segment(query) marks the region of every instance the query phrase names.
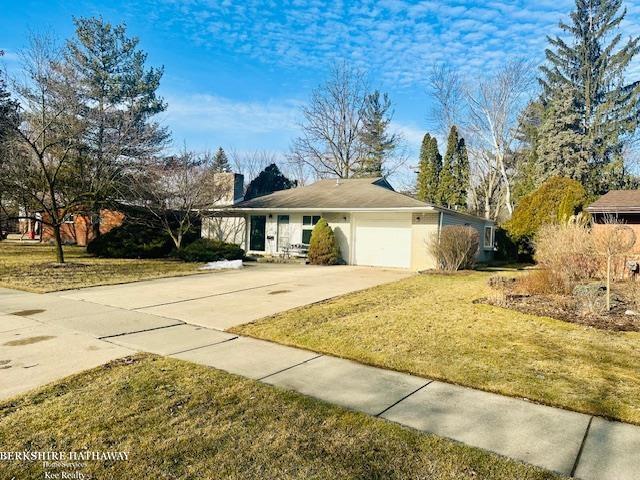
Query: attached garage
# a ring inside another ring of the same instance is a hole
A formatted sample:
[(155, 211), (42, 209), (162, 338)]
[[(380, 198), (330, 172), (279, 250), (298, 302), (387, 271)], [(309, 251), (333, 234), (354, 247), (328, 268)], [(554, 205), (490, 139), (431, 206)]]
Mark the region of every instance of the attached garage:
[(411, 240), (412, 236), (411, 223), (411, 213), (397, 213), (376, 213), (358, 214), (354, 216), (355, 225), (354, 236), (354, 249), (355, 259), (353, 263), (358, 265), (409, 268), (411, 264)]
[[(417, 271), (436, 268), (436, 260), (428, 249), (428, 244), (439, 236), (441, 229), (448, 225), (468, 225), (477, 229), (483, 243), (476, 257), (483, 261), (490, 260), (493, 252), (493, 222), (488, 220), (423, 202), (394, 190), (385, 178), (359, 178), (355, 179), (324, 179), (307, 186), (279, 191), (211, 211), (212, 217), (221, 217), (230, 230), (236, 224), (244, 227), (244, 234), (236, 237), (229, 235), (223, 238), (241, 238), (243, 248), (251, 255), (277, 256), (306, 255), (314, 226), (322, 217), (326, 220), (336, 237), (344, 263), (355, 265), (411, 269)], [(203, 222), (203, 234), (215, 234), (217, 239), (222, 239), (223, 228), (211, 228), (213, 220)], [(236, 223), (228, 219), (238, 218)]]

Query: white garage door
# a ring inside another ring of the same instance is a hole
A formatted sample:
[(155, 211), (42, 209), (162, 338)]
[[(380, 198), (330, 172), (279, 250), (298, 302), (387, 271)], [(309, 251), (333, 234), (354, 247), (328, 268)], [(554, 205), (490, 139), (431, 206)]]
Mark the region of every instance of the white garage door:
[(380, 266), (409, 268), (411, 261), (411, 214), (364, 215), (360, 214), (356, 219), (355, 244), (355, 263), (359, 265)]

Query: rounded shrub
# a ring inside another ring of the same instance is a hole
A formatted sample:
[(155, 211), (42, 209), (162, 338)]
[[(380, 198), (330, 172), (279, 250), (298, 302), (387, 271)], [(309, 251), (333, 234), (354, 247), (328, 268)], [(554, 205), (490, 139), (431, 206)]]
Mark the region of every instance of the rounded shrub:
[[(168, 256), (174, 248), (174, 244), (169, 235), (160, 228), (155, 228), (126, 221), (124, 224), (105, 233), (90, 242), (87, 247), (87, 252), (99, 257), (112, 258), (160, 258)], [(198, 237), (198, 232), (194, 231), (187, 234), (182, 240), (186, 244)]]
[(245, 254), (244, 250), (237, 245), (205, 238), (201, 238), (193, 242), (176, 252), (176, 256), (182, 260), (188, 262), (211, 262), (225, 260), (241, 260)]
[(310, 264), (319, 265), (335, 265), (341, 263), (341, 256), (339, 247), (333, 231), (324, 218), (321, 218), (314, 227), (311, 236), (308, 253), (308, 260)]
[(534, 236), (543, 225), (563, 223), (581, 211), (587, 201), (587, 194), (583, 186), (575, 180), (562, 177), (554, 177), (545, 181), (540, 187), (521, 199), (514, 211), (511, 219), (503, 225), (511, 238), (517, 242), (531, 242)]

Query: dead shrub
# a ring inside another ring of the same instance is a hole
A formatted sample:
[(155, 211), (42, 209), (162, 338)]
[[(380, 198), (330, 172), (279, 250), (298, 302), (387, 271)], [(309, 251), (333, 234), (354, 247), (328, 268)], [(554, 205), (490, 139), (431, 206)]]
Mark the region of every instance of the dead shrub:
[(475, 260), (475, 256), (478, 251), (479, 245), (479, 234), (474, 228), (467, 226), (447, 226), (442, 229), (439, 236), (432, 239), (428, 244), (428, 249), (430, 253), (436, 260), (438, 269), (451, 272), (463, 269), (467, 269), (473, 267)]
[(596, 251), (602, 255), (606, 260), (606, 306), (607, 312), (611, 307), (611, 287), (612, 273), (615, 277), (616, 271), (612, 268), (616, 259), (628, 252), (632, 249), (636, 242), (636, 236), (634, 230), (627, 225), (622, 224), (612, 217), (606, 217), (603, 225), (593, 231), (593, 240)]
[(558, 225), (546, 225), (541, 227), (535, 239), (535, 257), (544, 274), (539, 274), (535, 282), (549, 281), (551, 287), (558, 288), (555, 293), (570, 293), (575, 285), (582, 280), (596, 277), (601, 268), (601, 258), (595, 253), (593, 240), (588, 227), (580, 223), (569, 223)]
[(518, 278), (514, 288), (514, 292), (529, 295), (545, 295), (563, 292), (566, 287), (563, 278), (547, 268), (532, 271), (526, 275)]

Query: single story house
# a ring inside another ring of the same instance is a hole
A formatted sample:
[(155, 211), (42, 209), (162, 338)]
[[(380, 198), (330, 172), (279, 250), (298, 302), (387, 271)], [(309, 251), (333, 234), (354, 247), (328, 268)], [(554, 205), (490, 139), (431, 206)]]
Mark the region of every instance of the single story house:
[[(385, 178), (360, 178), (356, 179), (330, 179), (320, 180), (308, 186), (279, 191), (242, 202), (237, 190), (228, 196), (235, 200), (231, 204), (212, 209), (202, 221), (202, 236), (240, 244), (249, 254), (282, 255), (309, 244), (313, 227), (322, 216), (334, 231), (346, 264), (406, 268), (416, 270), (433, 268), (437, 265), (427, 249), (427, 242), (448, 225), (467, 225), (477, 229), (481, 244), (477, 256), (479, 261), (488, 261), (493, 257), (495, 225), (492, 221), (420, 201), (412, 197), (395, 191)], [(229, 183), (237, 186), (237, 180)]]
[(593, 218), (593, 228), (603, 228), (607, 218), (611, 218), (621, 223), (628, 225), (634, 230), (636, 237), (636, 242), (632, 253), (640, 253), (640, 190), (611, 190), (586, 208)]

